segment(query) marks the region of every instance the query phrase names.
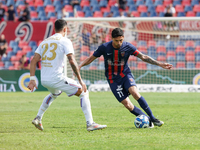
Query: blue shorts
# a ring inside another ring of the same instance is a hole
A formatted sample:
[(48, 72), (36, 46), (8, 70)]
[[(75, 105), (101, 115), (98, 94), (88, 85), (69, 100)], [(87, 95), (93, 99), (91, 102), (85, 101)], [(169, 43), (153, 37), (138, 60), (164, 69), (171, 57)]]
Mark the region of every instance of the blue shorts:
[(130, 74), (125, 75), (125, 77), (121, 78), (122, 79), (116, 81), (115, 79), (114, 82), (110, 84), (109, 82), (108, 82), (111, 89), (111, 90), (118, 101), (120, 102), (127, 98), (130, 94), (128, 90), (131, 86), (136, 86), (136, 84), (133, 76), (130, 72)]

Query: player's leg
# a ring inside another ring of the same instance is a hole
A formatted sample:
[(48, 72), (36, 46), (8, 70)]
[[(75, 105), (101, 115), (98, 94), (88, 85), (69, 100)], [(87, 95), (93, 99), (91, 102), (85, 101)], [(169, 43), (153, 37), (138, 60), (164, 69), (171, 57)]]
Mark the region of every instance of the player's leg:
[(149, 106), (144, 97), (142, 97), (138, 91), (136, 86), (132, 86), (128, 89), (129, 91), (129, 93), (133, 96), (136, 101), (137, 99), (137, 101), (141, 107), (149, 116), (151, 120), (154, 124), (154, 125), (159, 126), (161, 126), (165, 123), (155, 118)]
[[(52, 103), (57, 97), (58, 96), (62, 93), (60, 92), (62, 91), (54, 90), (49, 91), (52, 92), (43, 99), (43, 102), (40, 107), (38, 111), (38, 113), (34, 120), (33, 119), (32, 124), (34, 124), (37, 129), (38, 127), (38, 129), (43, 131), (42, 120), (42, 118), (45, 112), (49, 107)], [(51, 94), (54, 93), (56, 94)]]
[(98, 129), (102, 129), (108, 126), (104, 125), (100, 125), (94, 122), (93, 119), (92, 114), (90, 101), (89, 96), (89, 92), (84, 92), (81, 88), (80, 84), (78, 84), (75, 80), (68, 78), (64, 79), (66, 80), (64, 87), (66, 88), (62, 89), (60, 89), (64, 92), (69, 96), (75, 95), (79, 97), (80, 98), (80, 102), (81, 108), (85, 116), (87, 126), (87, 130), (90, 131), (96, 130)]

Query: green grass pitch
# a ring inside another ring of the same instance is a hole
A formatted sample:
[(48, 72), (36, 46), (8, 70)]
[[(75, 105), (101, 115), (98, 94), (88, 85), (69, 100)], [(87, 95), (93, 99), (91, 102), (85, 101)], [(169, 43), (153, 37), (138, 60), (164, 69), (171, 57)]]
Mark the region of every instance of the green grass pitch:
[[(131, 150), (135, 149), (146, 150), (175, 150), (180, 149), (191, 150), (200, 149), (200, 93), (140, 93), (145, 97), (155, 116), (159, 119), (164, 121), (166, 123), (161, 127), (156, 127), (152, 129), (135, 129), (134, 122), (135, 117), (116, 100), (111, 92), (90, 92), (90, 97), (94, 121), (100, 124), (107, 124), (107, 129), (88, 132), (86, 128), (85, 118), (80, 107), (79, 98), (74, 96), (69, 98), (63, 93), (54, 101), (44, 115), (43, 120), (44, 131), (43, 132), (35, 128), (31, 123), (32, 119), (35, 117), (44, 97), (49, 93), (47, 92), (41, 92), (27, 93), (17, 92), (15, 93), (0, 93), (0, 150), (24, 150), (37, 149), (44, 150), (48, 149), (55, 150), (92, 150), (96, 149), (105, 150)], [(137, 102), (130, 96), (132, 103), (139, 107)]]

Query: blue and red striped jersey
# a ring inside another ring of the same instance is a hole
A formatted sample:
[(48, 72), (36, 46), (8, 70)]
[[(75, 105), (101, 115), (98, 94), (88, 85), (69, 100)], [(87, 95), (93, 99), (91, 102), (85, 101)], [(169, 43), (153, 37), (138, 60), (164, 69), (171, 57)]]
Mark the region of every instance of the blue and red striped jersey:
[(130, 69), (127, 64), (128, 59), (130, 55), (134, 55), (137, 56), (139, 52), (136, 48), (136, 47), (131, 44), (127, 42), (123, 42), (121, 47), (119, 49), (115, 49), (112, 45), (112, 41), (110, 41), (99, 46), (97, 50), (93, 53), (93, 56), (98, 57), (100, 57), (102, 54), (104, 58), (105, 71), (105, 75), (110, 82), (111, 83), (113, 83), (113, 80), (120, 79), (118, 78), (123, 78), (127, 73), (131, 73)]

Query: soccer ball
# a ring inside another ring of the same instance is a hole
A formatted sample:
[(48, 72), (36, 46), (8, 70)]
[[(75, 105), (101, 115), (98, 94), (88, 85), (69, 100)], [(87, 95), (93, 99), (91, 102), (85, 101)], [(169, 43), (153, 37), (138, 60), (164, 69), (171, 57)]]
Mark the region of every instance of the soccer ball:
[(143, 115), (138, 115), (135, 120), (134, 123), (137, 129), (138, 128), (148, 128), (149, 126), (149, 120), (147, 116)]

